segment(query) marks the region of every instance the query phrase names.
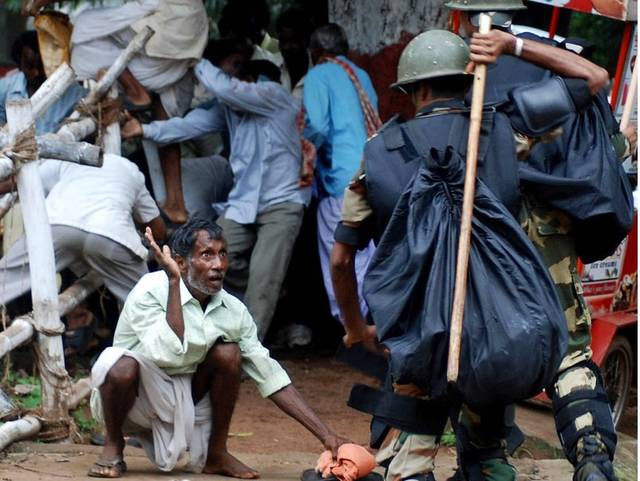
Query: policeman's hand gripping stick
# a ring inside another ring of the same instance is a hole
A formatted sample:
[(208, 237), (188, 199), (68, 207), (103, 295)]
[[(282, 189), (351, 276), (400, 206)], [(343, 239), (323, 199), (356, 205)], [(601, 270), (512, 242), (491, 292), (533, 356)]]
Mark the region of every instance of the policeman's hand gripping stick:
[[(458, 378), (462, 331), (466, 293), (468, 266), (471, 235), (471, 228), (475, 190), (479, 139), (482, 116), (487, 66), (483, 64), (476, 64), (475, 68), (467, 149), (463, 204), (456, 267), (456, 272), (452, 314), (450, 326), (450, 338), (447, 371), (447, 378), (449, 383), (456, 383)], [(479, 33), (489, 33), (491, 26), (491, 16), (481, 13), (479, 23)]]

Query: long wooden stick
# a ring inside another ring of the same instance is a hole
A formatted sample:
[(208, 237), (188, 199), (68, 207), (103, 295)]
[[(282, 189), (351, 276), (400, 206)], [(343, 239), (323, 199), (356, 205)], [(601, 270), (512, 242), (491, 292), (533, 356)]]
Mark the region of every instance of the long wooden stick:
[[(466, 160), (466, 168), (462, 214), (456, 266), (456, 272), (453, 305), (450, 329), (450, 339), (447, 372), (448, 382), (455, 383), (458, 378), (461, 343), (464, 312), (471, 236), (471, 232), (477, 168), (477, 163), (479, 140), (482, 116), (486, 75), (486, 65), (476, 65), (472, 96), (472, 101)], [(489, 33), (491, 25), (491, 18), (485, 14), (480, 15), (479, 29), (480, 33)]]
[(633, 69), (631, 81), (627, 94), (623, 111), (620, 124), (620, 130), (624, 130), (628, 127), (630, 120), (631, 114), (636, 104), (636, 97), (638, 86), (638, 74), (637, 61)]

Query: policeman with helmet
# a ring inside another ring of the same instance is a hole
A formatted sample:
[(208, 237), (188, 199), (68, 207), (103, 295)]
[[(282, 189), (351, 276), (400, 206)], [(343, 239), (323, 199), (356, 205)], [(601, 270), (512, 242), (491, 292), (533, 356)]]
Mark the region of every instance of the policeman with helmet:
[[(616, 481), (612, 463), (617, 439), (607, 396), (600, 371), (591, 358), (591, 318), (582, 293), (582, 286), (577, 274), (577, 258), (575, 236), (572, 227), (571, 214), (552, 208), (535, 195), (525, 194), (521, 216), (523, 225), (548, 266), (564, 310), (570, 337), (569, 350), (561, 365), (553, 384), (546, 389), (552, 400), (557, 431), (566, 456), (575, 468), (574, 481)], [(519, 0), (451, 0), (446, 4), (450, 9), (460, 11), (460, 29), (470, 39), (471, 61), (490, 63), (487, 74), (487, 102), (500, 102), (512, 88), (533, 83), (556, 74), (566, 77), (576, 77), (576, 69), (583, 69), (590, 73), (587, 79), (590, 95), (596, 95), (609, 80), (605, 70), (568, 50), (554, 47), (551, 41), (528, 34), (514, 36), (509, 32), (514, 12), (526, 8)], [(491, 16), (493, 28), (489, 34), (481, 34), (477, 32), (479, 14), (485, 12)]]

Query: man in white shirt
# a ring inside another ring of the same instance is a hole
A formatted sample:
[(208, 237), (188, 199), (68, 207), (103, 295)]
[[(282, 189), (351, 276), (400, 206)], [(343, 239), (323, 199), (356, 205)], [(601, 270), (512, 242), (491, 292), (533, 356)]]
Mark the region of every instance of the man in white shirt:
[[(50, 225), (51, 223), (57, 272), (68, 267), (77, 275), (82, 275), (91, 269), (99, 273), (108, 289), (122, 302), (139, 279), (148, 271), (146, 263), (147, 252), (136, 229), (134, 221), (143, 226), (150, 226), (159, 239), (163, 239), (167, 232), (155, 203), (145, 186), (144, 177), (135, 164), (125, 158), (111, 154), (105, 154), (103, 166), (99, 168), (54, 160), (43, 161), (39, 168), (44, 189), (47, 194), (46, 204)], [(30, 290), (29, 263), (26, 245), (26, 239), (22, 236), (8, 251), (0, 261), (0, 304), (4, 304)], [(16, 188), (12, 180), (0, 183), (0, 195)]]
[(231, 417), (237, 400), (242, 370), (254, 380), (262, 397), (268, 397), (284, 412), (300, 423), (335, 454), (344, 441), (323, 423), (293, 386), (286, 372), (259, 342), (256, 327), (246, 307), (237, 299), (221, 289), (228, 266), (227, 246), (220, 227), (206, 220), (194, 219), (176, 230), (169, 245), (160, 250), (148, 228), (146, 236), (158, 262), (164, 270), (145, 275), (131, 292), (123, 309), (114, 337), (114, 346), (103, 352), (92, 368), (93, 392), (91, 402), (92, 414), (106, 425), (105, 445), (101, 455), (88, 474), (95, 477), (121, 477), (127, 469), (123, 458), (124, 434), (135, 434), (156, 466), (163, 471), (171, 471), (188, 451), (191, 471), (250, 479), (259, 475), (228, 452), (227, 441)]

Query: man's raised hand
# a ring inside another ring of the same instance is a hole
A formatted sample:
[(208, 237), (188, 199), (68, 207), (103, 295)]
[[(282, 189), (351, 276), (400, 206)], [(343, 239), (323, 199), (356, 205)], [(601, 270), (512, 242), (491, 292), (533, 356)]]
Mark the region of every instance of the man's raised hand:
[(162, 249), (159, 247), (154, 238), (151, 230), (148, 226), (145, 230), (145, 236), (154, 255), (158, 263), (166, 273), (170, 280), (179, 280), (181, 276), (180, 270), (178, 265), (174, 258), (171, 255), (170, 249), (168, 245), (164, 245)]
[[(500, 55), (505, 54), (514, 54), (516, 38), (509, 33), (494, 29), (487, 33), (474, 32), (470, 42), (470, 62), (474, 64), (488, 64), (495, 63)], [(467, 72), (471, 73), (473, 70), (468, 68)]]

